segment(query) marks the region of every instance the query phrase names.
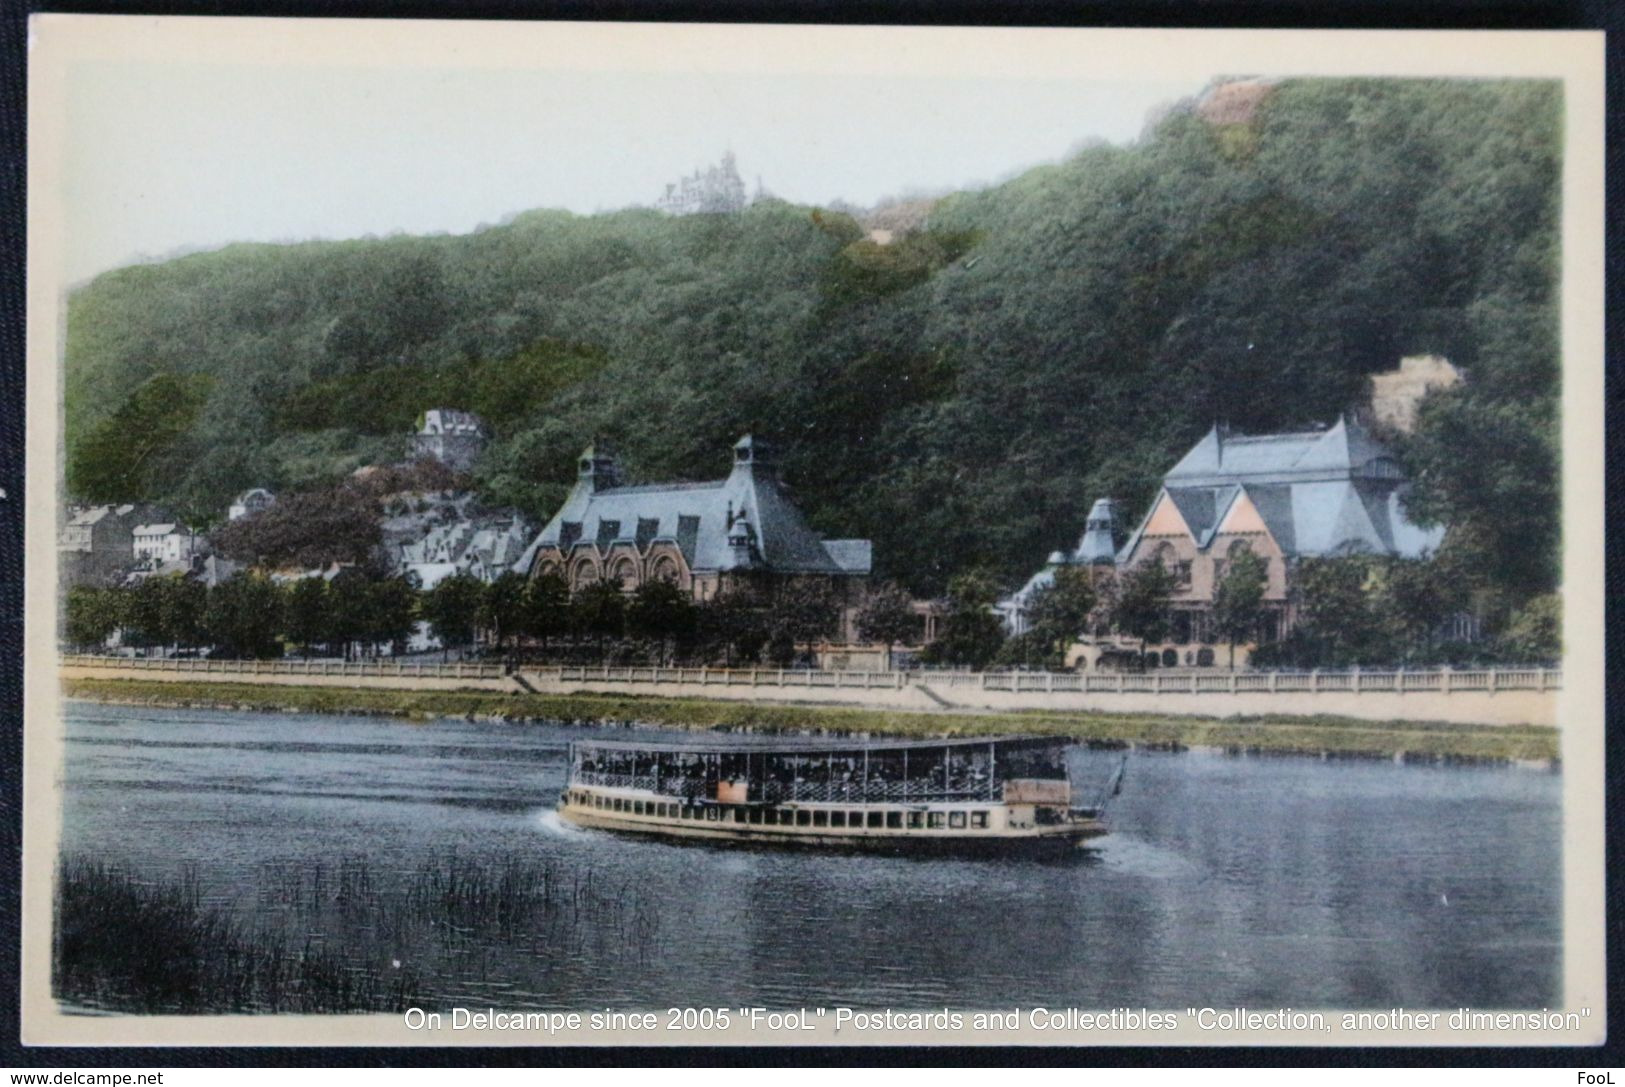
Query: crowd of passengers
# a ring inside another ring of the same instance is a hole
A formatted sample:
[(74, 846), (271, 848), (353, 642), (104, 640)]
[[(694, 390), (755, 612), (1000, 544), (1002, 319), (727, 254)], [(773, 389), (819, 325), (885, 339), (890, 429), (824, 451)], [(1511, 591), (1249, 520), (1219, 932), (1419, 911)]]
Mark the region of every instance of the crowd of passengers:
[(603, 784), (631, 784), (634, 778), (657, 780), (660, 792), (686, 798), (715, 798), (717, 782), (748, 783), (751, 800), (773, 802), (815, 792), (835, 798), (887, 798), (889, 784), (906, 781), (923, 794), (984, 795), (993, 783), (992, 761), (981, 751), (948, 756), (945, 776), (943, 756), (914, 758), (906, 764), (898, 753), (869, 758), (867, 768), (863, 756), (770, 756), (751, 760), (747, 768), (745, 757), (734, 755), (723, 757), (599, 751), (586, 753), (578, 766), (582, 774), (609, 778)]

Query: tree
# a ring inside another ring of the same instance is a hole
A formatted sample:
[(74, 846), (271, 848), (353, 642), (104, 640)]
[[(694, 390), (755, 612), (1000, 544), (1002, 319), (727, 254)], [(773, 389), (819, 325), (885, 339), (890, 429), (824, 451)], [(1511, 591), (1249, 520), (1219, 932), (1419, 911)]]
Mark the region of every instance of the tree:
[(1031, 668), (1056, 669), (1064, 665), (1064, 657), (1051, 639), (1034, 630), (1028, 630), (1022, 634), (1009, 637), (1000, 647), (993, 661), (995, 665)]
[(169, 644), (171, 640), (169, 593), (169, 578), (147, 577), (128, 590), (122, 617), (125, 639), (129, 644), (147, 649)]
[(205, 628), (217, 651), (221, 656), (263, 658), (280, 656), (282, 648), (278, 636), (283, 626), (281, 593), (269, 579), (253, 573), (242, 573), (209, 589), (205, 614)]
[(372, 604), (370, 579), (363, 569), (352, 566), (337, 571), (328, 583), (328, 590), (330, 631), (327, 641), (342, 645), (342, 655), (347, 660), (360, 650), (359, 644), (368, 636), (371, 620), (370, 612)]
[(974, 571), (956, 577), (949, 583), (947, 612), (942, 621), (938, 638), (921, 653), (926, 662), (968, 666), (975, 670), (985, 669), (994, 659), (1006, 639), (1002, 621), (990, 610), (997, 594), (990, 576), (980, 571)]
[(1375, 571), (1380, 583), (1376, 604), (1377, 622), (1390, 628), (1402, 656), (1426, 655), (1432, 648), (1441, 625), (1466, 604), (1465, 587), (1452, 563), (1433, 558), (1410, 559), (1390, 558)]
[(286, 589), (284, 611), (285, 633), (290, 641), (299, 646), (308, 655), (314, 645), (327, 642), (333, 634), (333, 622), (330, 612), (326, 581), (319, 577), (306, 577), (295, 581)]
[(168, 636), (177, 646), (192, 647), (200, 645), (207, 639), (205, 620), (207, 601), (207, 587), (200, 581), (187, 575), (172, 575), (161, 579), (167, 582), (163, 606)]
[(1163, 640), (1171, 629), (1169, 602), (1175, 587), (1174, 575), (1160, 562), (1149, 560), (1119, 575), (1109, 621), (1117, 631), (1140, 640), (1142, 645)]
[(775, 661), (783, 667), (794, 657), (796, 645), (805, 645), (810, 656), (815, 643), (832, 637), (839, 629), (841, 614), (840, 604), (831, 585), (826, 579), (799, 578), (778, 583), (771, 592), (767, 616), (770, 643), (777, 647), (773, 654)]
[(1299, 560), (1292, 575), (1292, 595), (1298, 615), (1298, 629), (1294, 631), (1298, 657), (1304, 662), (1327, 666), (1342, 666), (1385, 658), (1390, 650), (1367, 587), (1372, 575), (1372, 561), (1366, 555), (1309, 557)]
[(484, 587), (477, 619), (479, 625), (490, 632), (494, 643), (499, 651), (507, 649), (525, 626), (528, 584), (523, 576), (508, 570)]
[(770, 635), (761, 598), (751, 585), (735, 583), (700, 605), (699, 618), (700, 637), (713, 655), (720, 649), (726, 666), (758, 660)]
[(92, 428), (71, 448), (66, 467), (68, 492), (92, 502), (123, 502), (145, 498), (166, 484), (158, 470), (160, 461), (183, 441), (208, 399), (215, 380), (207, 375), (183, 375), (163, 370), (144, 381), (115, 412)]
[(1534, 598), (1513, 615), (1498, 637), (1498, 646), (1504, 659), (1517, 664), (1560, 662), (1562, 654), (1562, 600), (1558, 594), (1552, 593)]
[(913, 608), (913, 600), (909, 593), (896, 583), (887, 583), (871, 593), (856, 617), (857, 635), (865, 641), (889, 646), (897, 644), (913, 644), (918, 640), (921, 623)]
[(540, 640), (545, 648), (549, 639), (570, 633), (573, 624), (569, 588), (562, 576), (556, 573), (544, 573), (530, 579), (525, 588), (523, 604), (522, 633)]
[(596, 581), (578, 591), (572, 599), (572, 611), (579, 633), (596, 641), (599, 655), (603, 656), (606, 641), (620, 639), (625, 633), (626, 600), (618, 580)]
[(273, 567), (323, 567), (336, 563), (360, 564), (370, 559), (380, 539), (379, 511), (376, 499), (361, 485), (345, 484), (286, 496), (269, 508), (225, 525), (211, 537), (217, 550), (227, 557), (250, 564)]
[(124, 592), (118, 589), (87, 586), (74, 586), (68, 590), (64, 604), (63, 638), (70, 646), (83, 651), (95, 651), (105, 646), (108, 639), (121, 626)]
[(397, 651), (412, 634), (417, 619), (419, 595), (415, 586), (404, 577), (388, 577), (375, 580), (370, 584), (365, 638), (375, 646), (386, 643)]
[(1090, 622), (1098, 600), (1091, 572), (1086, 567), (1062, 566), (1055, 571), (1054, 580), (1036, 591), (1030, 607), (1030, 630), (1047, 661), (1064, 660), (1067, 649), (1088, 633)]
[(630, 636), (650, 642), (658, 647), (657, 656), (662, 663), (668, 661), (678, 648), (692, 642), (697, 631), (698, 619), (696, 608), (690, 597), (669, 580), (656, 579), (640, 583), (626, 609), (626, 630)]
[(485, 587), (475, 578), (460, 571), (444, 579), (423, 595), (420, 610), (421, 617), (429, 624), (431, 632), (440, 641), (448, 659), (452, 648), (465, 648), (473, 643), (485, 594)]
[(1215, 590), (1212, 608), (1212, 618), (1217, 633), (1227, 641), (1229, 649), (1229, 667), (1234, 668), (1236, 643), (1254, 638), (1265, 615), (1264, 598), (1268, 583), (1268, 562), (1247, 547), (1232, 551), (1228, 567)]

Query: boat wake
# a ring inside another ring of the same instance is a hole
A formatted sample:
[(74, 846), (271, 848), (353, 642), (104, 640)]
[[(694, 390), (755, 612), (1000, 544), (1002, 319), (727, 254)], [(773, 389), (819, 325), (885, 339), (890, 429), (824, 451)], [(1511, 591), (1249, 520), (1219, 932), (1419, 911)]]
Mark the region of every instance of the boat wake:
[(563, 820), (556, 809), (546, 808), (537, 813), (534, 822), (546, 834), (550, 836), (575, 840), (585, 839), (590, 835), (591, 831)]
[(1151, 879), (1171, 879), (1184, 878), (1201, 872), (1201, 865), (1177, 852), (1128, 835), (1112, 834), (1090, 843), (1101, 863), (1114, 870)]

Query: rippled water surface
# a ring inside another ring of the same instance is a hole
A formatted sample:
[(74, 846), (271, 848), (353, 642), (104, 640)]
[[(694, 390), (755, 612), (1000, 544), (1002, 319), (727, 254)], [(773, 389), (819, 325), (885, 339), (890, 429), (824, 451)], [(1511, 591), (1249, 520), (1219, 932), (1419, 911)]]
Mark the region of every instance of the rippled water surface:
[[(1538, 1007), (1560, 1001), (1560, 777), (1530, 770), (1403, 767), (1389, 763), (1135, 753), (1111, 815), (1114, 831), (1091, 855), (1069, 862), (916, 859), (675, 846), (562, 826), (551, 811), (565, 772), (565, 744), (585, 731), (563, 727), (73, 705), (68, 706), (63, 849), (159, 879), (194, 870), (208, 900), (253, 921), (418, 972), (430, 1000), (518, 1007), (797, 1006), (819, 1004), (880, 1007), (1131, 1006)], [(571, 906), (547, 925), (503, 932), (359, 928), (309, 875), (362, 862), (380, 887), (439, 863), (504, 864), (542, 864)], [(1116, 756), (1077, 751), (1074, 774), (1089, 783), (1106, 779)], [(300, 895), (323, 896), (319, 912), (288, 910), (287, 873), (300, 872)]]

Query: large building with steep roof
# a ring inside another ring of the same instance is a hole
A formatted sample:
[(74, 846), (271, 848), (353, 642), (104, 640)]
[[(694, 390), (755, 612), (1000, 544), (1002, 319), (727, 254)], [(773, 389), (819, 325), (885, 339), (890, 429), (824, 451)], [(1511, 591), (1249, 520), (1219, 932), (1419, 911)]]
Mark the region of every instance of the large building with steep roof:
[(726, 478), (711, 482), (624, 486), (616, 459), (603, 444), (591, 445), (579, 456), (577, 483), (559, 510), (521, 556), (515, 568), (534, 576), (556, 572), (575, 591), (599, 581), (615, 580), (626, 592), (651, 579), (669, 580), (701, 602), (713, 598), (737, 581), (758, 577), (822, 579), (834, 587), (843, 603), (843, 640), (852, 640), (852, 614), (861, 603), (873, 563), (870, 540), (823, 540), (807, 523), (781, 480), (770, 445), (748, 434), (734, 445), (732, 469)]
[(1176, 586), (1173, 601), (1177, 663), (1197, 663), (1198, 647), (1214, 640), (1207, 620), (1214, 593), (1231, 559), (1248, 549), (1265, 559), (1269, 573), (1265, 600), (1274, 606), (1265, 638), (1278, 637), (1291, 622), (1288, 595), (1291, 567), (1297, 559), (1362, 553), (1419, 559), (1439, 547), (1444, 529), (1419, 527), (1406, 513), (1404, 502), (1408, 487), (1400, 466), (1390, 451), (1357, 421), (1341, 416), (1331, 428), (1292, 433), (1244, 436), (1215, 425), (1164, 477), (1162, 488), (1117, 557), (1120, 569), (1156, 560), (1173, 572)]
[(1111, 536), (1108, 503), (1096, 502), (1080, 547), (1071, 553), (1056, 552), (1028, 583), (997, 606), (1011, 633), (1022, 633), (1032, 600), (1062, 565), (1085, 564), (1123, 571), (1147, 562), (1159, 562), (1174, 575), (1172, 634), (1167, 643), (1146, 648), (1159, 665), (1199, 666), (1217, 663), (1210, 615), (1215, 593), (1229, 565), (1244, 550), (1264, 558), (1268, 576), (1265, 599), (1270, 611), (1259, 636), (1270, 641), (1284, 634), (1293, 621), (1288, 592), (1294, 563), (1301, 559), (1361, 553), (1417, 559), (1439, 548), (1444, 528), (1422, 528), (1409, 517), (1403, 504), (1409, 487), (1393, 453), (1356, 420), (1341, 416), (1333, 426), (1299, 432), (1248, 436), (1216, 425), (1168, 471), (1146, 514), (1109, 561), (1102, 554)]

